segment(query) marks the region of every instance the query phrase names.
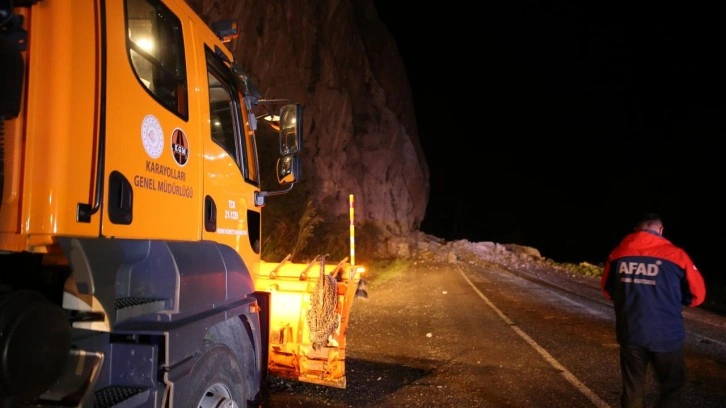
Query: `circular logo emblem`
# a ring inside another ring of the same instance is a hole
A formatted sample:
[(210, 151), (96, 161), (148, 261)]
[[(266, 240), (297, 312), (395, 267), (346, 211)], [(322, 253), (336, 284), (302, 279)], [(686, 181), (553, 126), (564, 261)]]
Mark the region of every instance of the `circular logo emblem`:
[(187, 136), (185, 134), (181, 129), (177, 128), (172, 132), (171, 139), (171, 147), (174, 160), (181, 166), (183, 166), (187, 163), (189, 156), (189, 148)]
[(152, 115), (147, 115), (142, 122), (141, 133), (142, 143), (147, 154), (154, 159), (159, 158), (163, 151), (164, 139), (163, 132), (160, 124), (157, 118)]

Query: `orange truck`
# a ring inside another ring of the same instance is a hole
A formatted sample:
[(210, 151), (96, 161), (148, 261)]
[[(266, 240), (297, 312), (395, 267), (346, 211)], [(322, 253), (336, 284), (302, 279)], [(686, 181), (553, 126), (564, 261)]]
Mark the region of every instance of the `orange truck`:
[[(0, 345), (0, 407), (237, 407), (258, 405), (266, 374), (345, 389), (345, 332), (360, 272), (348, 259), (329, 263), (321, 256), (308, 263), (266, 262), (261, 260), (262, 214), (266, 199), (289, 191), (301, 176), (302, 106), (286, 100), (262, 98), (225, 45), (240, 34), (233, 20), (207, 24), (182, 0), (0, 0)], [(280, 186), (275, 190), (262, 190), (256, 134), (279, 136), (279, 156), (274, 171)]]

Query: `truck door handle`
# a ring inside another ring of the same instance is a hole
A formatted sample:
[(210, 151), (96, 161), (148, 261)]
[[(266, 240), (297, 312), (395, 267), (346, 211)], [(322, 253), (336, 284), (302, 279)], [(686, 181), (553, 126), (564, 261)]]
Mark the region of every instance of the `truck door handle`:
[(109, 176), (108, 201), (108, 215), (111, 222), (117, 224), (130, 225), (133, 218), (133, 188), (127, 178), (121, 173), (113, 170)]
[(217, 212), (216, 205), (214, 201), (211, 196), (207, 195), (205, 198), (204, 219), (204, 227), (207, 232), (216, 232), (216, 226)]

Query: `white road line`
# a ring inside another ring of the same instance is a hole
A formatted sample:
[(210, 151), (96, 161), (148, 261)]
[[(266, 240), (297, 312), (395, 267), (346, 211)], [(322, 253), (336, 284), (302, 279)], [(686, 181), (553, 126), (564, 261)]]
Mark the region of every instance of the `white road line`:
[(701, 335), (691, 330), (686, 330), (688, 334), (689, 335), (697, 338), (699, 342), (703, 342), (708, 343), (715, 344), (722, 349), (726, 349), (726, 343), (706, 336)]
[(584, 304), (554, 292), (550, 292), (551, 296), (557, 297), (564, 303), (568, 303), (573, 306), (583, 311), (588, 314), (606, 319), (610, 319), (610, 315), (601, 312), (589, 307)]
[(530, 337), (521, 329), (517, 326), (486, 297), (471, 281), (459, 267), (461, 275), (473, 289), (495, 313), (517, 333), (521, 337), (541, 355), (548, 363), (562, 374), (565, 379), (569, 382), (592, 402), (596, 407), (605, 408), (611, 408), (608, 404), (601, 399), (554, 358), (543, 348)]

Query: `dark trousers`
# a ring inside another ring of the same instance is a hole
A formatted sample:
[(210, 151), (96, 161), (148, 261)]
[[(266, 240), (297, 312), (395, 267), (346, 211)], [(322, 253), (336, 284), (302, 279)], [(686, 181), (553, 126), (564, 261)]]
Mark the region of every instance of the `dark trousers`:
[(653, 367), (658, 388), (658, 394), (657, 401), (655, 406), (660, 408), (671, 407), (682, 407), (684, 391), (686, 383), (686, 371), (683, 347), (671, 352), (651, 352), (642, 347), (626, 346), (620, 346), (620, 360), (623, 385), (621, 404), (623, 408), (642, 408), (644, 404), (645, 388), (647, 368), (650, 363)]

